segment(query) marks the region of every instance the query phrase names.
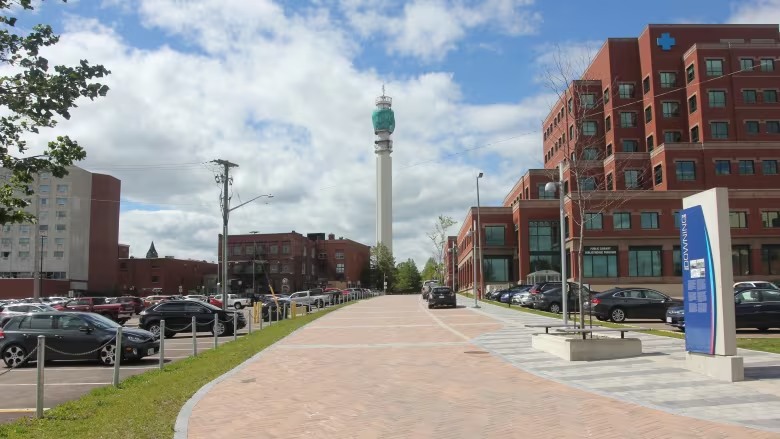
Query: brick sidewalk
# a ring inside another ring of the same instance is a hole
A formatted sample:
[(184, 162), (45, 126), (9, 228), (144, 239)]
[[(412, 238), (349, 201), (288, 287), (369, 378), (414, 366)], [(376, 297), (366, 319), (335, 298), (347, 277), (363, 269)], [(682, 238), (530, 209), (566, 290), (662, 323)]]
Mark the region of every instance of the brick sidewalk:
[(383, 296), (352, 305), (323, 317), (281, 341), (241, 371), (216, 385), (196, 404), (188, 420), (188, 438), (514, 438), (716, 438), (739, 437), (762, 438), (779, 437), (771, 433), (675, 415), (604, 397), (530, 374), (489, 353), (469, 340), (507, 328), (506, 323), (467, 308), (428, 311), (417, 296)]

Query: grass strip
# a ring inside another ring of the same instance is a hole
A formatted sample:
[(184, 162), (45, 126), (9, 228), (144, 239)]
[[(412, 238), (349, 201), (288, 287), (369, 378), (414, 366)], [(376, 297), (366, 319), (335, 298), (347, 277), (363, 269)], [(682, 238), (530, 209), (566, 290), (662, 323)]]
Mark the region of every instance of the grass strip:
[(210, 350), (199, 353), (197, 357), (192, 357), (169, 364), (162, 370), (154, 370), (130, 377), (122, 381), (119, 388), (108, 386), (96, 389), (78, 399), (64, 403), (46, 412), (43, 419), (24, 418), (0, 426), (0, 438), (112, 439), (142, 438), (146, 439), (167, 438), (173, 437), (175, 421), (182, 406), (203, 386), (304, 325), (355, 301), (315, 313), (283, 321)]

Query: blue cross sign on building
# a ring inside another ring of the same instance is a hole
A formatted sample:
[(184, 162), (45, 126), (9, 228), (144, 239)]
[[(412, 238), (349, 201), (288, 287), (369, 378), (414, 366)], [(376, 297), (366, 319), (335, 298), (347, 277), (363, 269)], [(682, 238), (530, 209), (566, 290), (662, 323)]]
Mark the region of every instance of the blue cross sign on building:
[(669, 33), (662, 33), (661, 36), (657, 40), (657, 44), (663, 51), (668, 51), (674, 46), (676, 42), (675, 38), (671, 37)]

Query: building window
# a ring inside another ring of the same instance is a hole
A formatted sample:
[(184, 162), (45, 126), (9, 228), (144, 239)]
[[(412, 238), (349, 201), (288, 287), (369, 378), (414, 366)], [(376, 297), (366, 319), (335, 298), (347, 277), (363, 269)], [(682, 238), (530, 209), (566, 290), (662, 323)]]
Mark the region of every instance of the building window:
[(695, 69), (693, 64), (691, 64), (691, 65), (687, 67), (686, 72), (687, 83), (691, 83), (695, 78)]
[(645, 122), (648, 123), (652, 121), (652, 106), (649, 106), (645, 108), (644, 112), (645, 118)]
[(780, 245), (763, 245), (761, 249), (762, 253), (762, 263), (764, 267), (764, 274), (780, 274)]
[(530, 272), (541, 270), (555, 270), (560, 271), (560, 244), (559, 221), (529, 221), (529, 243), (530, 265)]
[(723, 76), (723, 60), (719, 59), (705, 59), (706, 75), (709, 76)]
[(715, 163), (715, 174), (718, 175), (729, 175), (730, 173), (730, 161), (728, 160), (716, 160)]
[(59, 248), (59, 246), (63, 246), (65, 243), (65, 239), (63, 238), (55, 238), (55, 243)]
[(587, 109), (591, 109), (595, 107), (595, 101), (596, 103), (595, 95), (596, 94), (586, 93), (580, 95), (580, 103), (582, 108)]
[(30, 232), (30, 225), (20, 225), (20, 233), (24, 235), (29, 234)]
[(583, 177), (578, 180), (578, 184), (579, 188), (583, 191), (591, 191), (596, 190), (596, 182), (595, 177)]
[(680, 246), (673, 246), (673, 276), (682, 276), (682, 268), (681, 257)]
[(19, 251), (18, 253), (18, 257), (21, 259), (25, 259), (29, 258), (30, 254), (30, 252), (28, 251)]
[(770, 72), (774, 71), (774, 59), (770, 58), (762, 58), (760, 61), (760, 67), (762, 72)]
[(726, 105), (726, 95), (725, 91), (719, 90), (710, 90), (708, 92), (709, 106), (712, 108), (724, 108)]
[(575, 138), (574, 125), (570, 125), (569, 130), (569, 139), (572, 140)]
[(732, 245), (732, 263), (733, 275), (738, 276), (751, 274), (750, 265), (750, 249), (749, 245)]
[(57, 187), (57, 193), (64, 194), (68, 192), (68, 185), (66, 184), (58, 184)]
[(237, 256), (242, 255), (242, 246), (240, 245), (232, 247), (231, 246), (232, 254), (233, 255)]
[(151, 278), (151, 282), (154, 283), (159, 283), (159, 276), (155, 275), (152, 275)]
[(55, 230), (59, 232), (67, 230), (66, 229), (66, 225), (64, 224), (56, 224), (55, 226)]
[(747, 212), (741, 211), (729, 211), (730, 225), (731, 228), (747, 228)]
[(587, 278), (602, 277), (617, 277), (617, 247), (585, 247), (583, 253), (584, 276)]
[(780, 133), (780, 121), (766, 121), (767, 133), (772, 134), (776, 134)]
[(30, 242), (30, 238), (19, 238), (19, 245), (22, 246), (28, 246)]
[(739, 174), (742, 175), (753, 175), (754, 173), (754, 161), (752, 160), (740, 160), (739, 163)]
[(662, 109), (664, 118), (668, 118), (679, 117), (680, 114), (679, 109), (679, 102), (674, 102), (669, 101), (665, 102), (662, 102)]
[(630, 99), (635, 97), (634, 92), (634, 84), (628, 83), (621, 83), (617, 86), (619, 86), (619, 97), (622, 99)]
[(620, 112), (621, 126), (623, 128), (631, 128), (637, 126), (636, 113), (634, 112)]
[(638, 141), (636, 140), (622, 140), (622, 146), (623, 152), (638, 152)]
[(665, 132), (664, 133), (664, 142), (667, 143), (678, 143), (682, 141), (682, 136), (681, 132), (677, 131), (667, 131)]
[(674, 220), (674, 224), (676, 229), (680, 229), (680, 211), (674, 211), (673, 214)]
[(764, 103), (777, 103), (777, 90), (763, 90), (763, 99)]
[(51, 173), (47, 172), (42, 172), (39, 175), (41, 180), (42, 179), (48, 179), (51, 177)]
[(676, 167), (676, 176), (678, 181), (695, 181), (696, 178), (695, 173), (695, 162), (691, 161), (678, 161), (675, 163)]
[(281, 272), (284, 273), (291, 273), (290, 268), (291, 267), (287, 264), (283, 264), (281, 267)]
[(486, 245), (491, 246), (501, 246), (505, 245), (505, 226), (486, 226), (484, 231), (485, 237)]
[(613, 228), (616, 230), (626, 230), (631, 229), (631, 214), (628, 212), (614, 212), (613, 215)]
[(486, 256), (483, 261), (483, 271), (486, 282), (509, 282), (509, 274), (510, 260), (506, 257)]
[(40, 198), (40, 206), (43, 208), (45, 208), (49, 206), (49, 199), (47, 198)]
[(611, 121), (611, 116), (607, 116), (605, 119), (605, 128), (606, 132), (612, 131), (611, 130), (612, 126)]
[(343, 263), (337, 263), (336, 266), (336, 273), (343, 274), (345, 271), (345, 264)]
[(586, 230), (603, 230), (603, 215), (600, 213), (585, 213), (585, 226), (584, 224)]
[(754, 135), (759, 134), (760, 130), (759, 129), (759, 122), (757, 121), (747, 121), (745, 122), (746, 130), (747, 134)]
[(762, 223), (764, 228), (776, 228), (780, 227), (780, 211), (762, 211)]
[(282, 245), (282, 254), (289, 254), (290, 252), (290, 243), (288, 242), (283, 242)]
[(610, 89), (608, 88), (607, 87), (604, 91), (603, 96), (603, 100), (605, 104), (609, 102), (610, 98)]
[(38, 226), (39, 231), (48, 231), (48, 225), (42, 225), (42, 224)]
[(10, 238), (2, 238), (2, 239), (0, 242), (3, 247), (8, 247), (12, 245), (12, 239)]
[(660, 82), (661, 88), (674, 88), (676, 85), (677, 76), (676, 72), (660, 72)]
[(335, 253), (335, 259), (340, 260), (346, 259), (345, 258), (345, 254), (343, 250), (337, 250)]
[(642, 212), (640, 220), (641, 228), (644, 229), (658, 229), (659, 227), (658, 220), (659, 222), (659, 214), (656, 212)]
[(644, 78), (642, 83), (643, 85), (643, 94), (647, 94), (650, 90), (650, 80), (649, 76)]
[(42, 193), (49, 193), (50, 189), (50, 186), (47, 184), (43, 184), (39, 186), (39, 192)]
[(651, 135), (646, 138), (647, 151), (650, 152), (654, 149), (654, 137), (655, 136)]
[(54, 251), (53, 253), (54, 257), (58, 259), (62, 259), (64, 256), (64, 252), (62, 251)]
[(612, 173), (608, 173), (606, 177), (606, 190), (613, 190), (614, 184), (613, 179), (613, 175)]
[(583, 151), (583, 159), (586, 160), (598, 160), (598, 153), (597, 149), (593, 148), (585, 148)]
[(625, 185), (626, 189), (637, 189), (641, 187), (639, 179), (640, 170), (628, 170), (624, 172)]
[(270, 272), (273, 273), (278, 273), (279, 271), (279, 264), (272, 262), (270, 265)]
[(594, 136), (597, 132), (597, 123), (594, 121), (584, 121), (582, 125), (582, 131), (583, 135), (588, 136)]
[(274, 244), (270, 245), (270, 254), (278, 254), (278, 245)]
[(689, 113), (693, 113), (697, 111), (697, 99), (696, 95), (692, 95), (688, 100)]
[(741, 58), (740, 61), (740, 67), (741, 71), (752, 71), (754, 67), (754, 60), (750, 58)]
[(691, 142), (700, 142), (699, 128), (698, 126), (695, 126), (690, 130)]
[(747, 104), (755, 104), (757, 101), (757, 95), (756, 90), (752, 90), (748, 89), (750, 90), (743, 90), (742, 92), (743, 102)]
[(762, 160), (762, 171), (764, 175), (776, 175), (778, 172), (778, 165), (777, 160)]
[(607, 157), (612, 156), (613, 154), (613, 148), (612, 144), (608, 144), (606, 148), (607, 153)]
[(728, 122), (711, 122), (710, 125), (713, 140), (714, 139), (728, 139)]
[(636, 277), (660, 277), (662, 274), (661, 251), (661, 247), (629, 247), (629, 276)]
[(537, 188), (538, 198), (541, 199), (553, 199), (557, 198), (555, 192), (549, 192), (545, 189), (546, 185), (546, 183), (539, 183), (538, 185), (537, 183)]
[(661, 164), (654, 166), (654, 185), (658, 185), (662, 184), (663, 180), (663, 173), (662, 166)]

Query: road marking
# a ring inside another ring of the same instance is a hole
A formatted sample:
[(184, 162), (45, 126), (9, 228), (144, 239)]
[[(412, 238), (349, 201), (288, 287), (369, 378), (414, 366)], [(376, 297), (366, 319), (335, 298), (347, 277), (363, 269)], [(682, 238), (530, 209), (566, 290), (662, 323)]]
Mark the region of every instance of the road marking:
[[(91, 385), (108, 385), (113, 384), (110, 382), (84, 382), (80, 383), (45, 383), (45, 386), (70, 386)], [(8, 387), (15, 386), (37, 386), (37, 383), (18, 383), (16, 384), (0, 384), (0, 386)]]
[[(0, 414), (22, 413), (32, 413), (36, 412), (37, 408), (7, 408), (5, 409), (0, 409)], [(45, 408), (42, 410), (46, 411), (51, 409), (50, 408)]]
[(343, 344), (339, 345), (327, 344), (290, 344), (277, 346), (276, 349), (354, 349), (356, 348), (361, 349), (370, 348), (368, 349), (379, 348), (402, 348), (407, 347), (411, 348), (418, 347), (458, 346), (467, 345), (471, 345), (471, 342), (420, 342), (418, 343), (387, 343), (365, 344)]
[(310, 326), (309, 329), (340, 329), (363, 328), (399, 328), (422, 327), (434, 327), (438, 325), (424, 324), (411, 324), (409, 325), (365, 325), (343, 326)]
[(445, 329), (449, 330), (449, 331), (467, 341), (471, 341), (471, 337), (468, 337), (450, 326), (446, 324), (440, 319), (437, 317), (429, 310), (422, 308), (422, 302), (418, 302), (418, 305), (422, 311), (427, 312), (432, 319), (440, 326)]

